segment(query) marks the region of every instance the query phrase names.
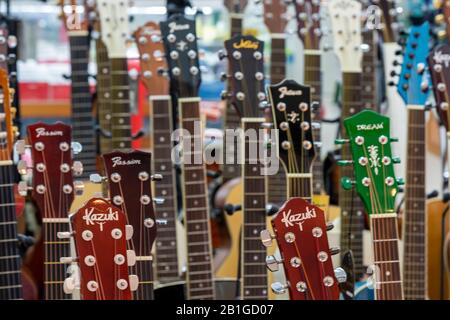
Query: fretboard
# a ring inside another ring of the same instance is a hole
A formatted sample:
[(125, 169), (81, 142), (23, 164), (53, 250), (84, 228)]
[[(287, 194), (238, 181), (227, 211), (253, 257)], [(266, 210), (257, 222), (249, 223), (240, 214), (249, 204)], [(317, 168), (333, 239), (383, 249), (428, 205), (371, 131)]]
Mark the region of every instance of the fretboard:
[[(243, 141), (243, 152), (244, 162), (242, 171), (243, 177), (243, 224), (242, 247), (242, 260), (241, 264), (242, 272), (241, 298), (251, 300), (260, 299), (267, 299), (267, 288), (268, 282), (265, 260), (267, 253), (265, 247), (261, 246), (260, 235), (261, 231), (266, 229), (266, 198), (265, 181), (266, 177), (263, 173), (264, 166), (258, 157), (259, 153), (251, 155), (250, 150), (258, 150), (263, 144), (260, 140), (261, 137), (246, 137)], [(259, 132), (261, 125), (265, 122), (265, 118), (242, 118), (242, 125), (243, 132), (249, 132), (250, 129), (254, 132)]]
[(14, 189), (14, 167), (12, 162), (4, 161), (0, 163), (0, 253), (0, 300), (13, 300), (22, 299), (21, 264), (18, 247), (17, 232), (16, 210), (13, 187)]
[[(274, 84), (278, 83), (285, 79), (286, 69), (285, 40), (285, 35), (281, 35), (271, 34), (271, 62), (270, 73), (271, 83)], [(274, 204), (281, 206), (286, 200), (287, 195), (286, 184), (286, 174), (282, 166), (280, 166), (279, 171), (268, 179), (268, 202)]]
[(371, 229), (372, 233), (374, 260), (376, 281), (374, 284), (376, 300), (403, 300), (403, 293), (400, 268), (398, 242), (397, 214), (376, 214), (371, 216)]
[[(106, 132), (111, 132), (110, 120), (111, 116), (111, 94), (110, 61), (108, 55), (107, 49), (102, 40), (97, 38), (96, 43), (96, 50), (97, 66), (98, 70), (97, 75), (97, 99), (98, 117), (99, 127)], [(99, 137), (99, 142), (100, 154), (111, 152), (111, 140), (101, 135)]]
[[(341, 253), (352, 249), (354, 260), (354, 267), (356, 279), (358, 279), (364, 274), (365, 270), (363, 264), (363, 240), (362, 236), (364, 227), (364, 212), (362, 202), (354, 190), (346, 190), (340, 187), (339, 192), (339, 203), (341, 210), (341, 226), (340, 243)], [(341, 126), (341, 137), (347, 138), (342, 121), (347, 118), (357, 113), (362, 110), (361, 95), (361, 73), (343, 73), (343, 92), (342, 103)], [(353, 169), (349, 166), (342, 166), (340, 169), (340, 176), (353, 179)], [(346, 160), (351, 159), (351, 154), (349, 144), (343, 144), (341, 150), (341, 158)]]
[(171, 158), (171, 152), (172, 148), (171, 135), (173, 131), (172, 120), (172, 104), (170, 96), (150, 96), (151, 123), (151, 138), (153, 145), (153, 163), (152, 172), (162, 174), (163, 179), (155, 183), (154, 190), (155, 196), (164, 198), (164, 203), (155, 207), (155, 212), (156, 218), (166, 220), (168, 224), (158, 225), (158, 235), (156, 241), (156, 272), (157, 278), (160, 283), (168, 283), (173, 282), (179, 279), (176, 226), (177, 216), (176, 176), (174, 167)]
[(378, 61), (377, 56), (378, 49), (377, 40), (377, 35), (376, 30), (365, 30), (362, 34), (364, 44), (368, 44), (371, 49), (363, 53), (362, 66), (363, 73), (362, 76), (362, 97), (363, 105), (365, 109), (370, 109), (375, 111), (379, 110), (378, 100), (377, 75), (377, 65)]
[[(316, 51), (318, 52), (305, 53), (305, 61), (304, 65), (305, 69), (304, 78), (304, 83), (311, 87), (311, 98), (314, 103), (318, 103), (319, 109), (312, 113), (313, 121), (320, 124), (321, 92), (321, 51)], [(313, 162), (312, 171), (313, 169), (313, 194), (321, 194), (324, 188), (323, 187), (324, 180), (323, 175), (323, 167), (320, 154), (320, 147), (316, 145), (315, 147), (316, 151), (316, 156)], [(316, 142), (321, 141), (321, 126), (312, 126), (313, 140)]]
[[(186, 241), (188, 262), (187, 263), (187, 298), (191, 300), (202, 299), (215, 299), (215, 293), (212, 268), (212, 248), (208, 204), (206, 178), (206, 168), (203, 159), (203, 139), (202, 130), (195, 130), (195, 126), (201, 126), (199, 103), (201, 98), (180, 98), (178, 102), (180, 118), (180, 128), (187, 130), (190, 134), (190, 137), (183, 136), (183, 139), (190, 139), (190, 146), (192, 147), (187, 149), (183, 148), (183, 156), (184, 162), (182, 166), (183, 192), (183, 204), (184, 218), (186, 233)], [(187, 142), (182, 142), (185, 147)]]
[(408, 106), (408, 129), (406, 175), (405, 194), (404, 231), (403, 241), (404, 245), (403, 258), (403, 270), (405, 299), (410, 300), (426, 299), (426, 291), (427, 287), (426, 274), (426, 219), (426, 211), (425, 168), (426, 164), (425, 157), (425, 153), (426, 149), (425, 144), (425, 111), (423, 106)]
[[(224, 182), (240, 176), (241, 171), (239, 163), (236, 157), (237, 153), (236, 150), (237, 146), (236, 142), (232, 143), (231, 142), (229, 147), (227, 143), (226, 134), (224, 134), (222, 151), (223, 157), (223, 176)], [(224, 115), (224, 130), (230, 129), (234, 130), (240, 127), (240, 117), (235, 109), (227, 99), (226, 109)], [(230, 14), (231, 37), (238, 35), (242, 33), (242, 24), (243, 14)], [(227, 91), (232, 93), (231, 81), (227, 81)], [(225, 157), (228, 155), (228, 159)]]
[(111, 94), (112, 98), (111, 103), (111, 124), (110, 122), (112, 136), (111, 143), (111, 148), (114, 150), (127, 149), (131, 148), (131, 143), (132, 139), (131, 134), (131, 126), (130, 103), (129, 93), (130, 89), (129, 82), (129, 78), (127, 62), (127, 58), (114, 58), (110, 60), (111, 62)]
[(57, 236), (58, 232), (70, 232), (69, 219), (67, 218), (60, 218), (48, 219), (44, 218), (42, 230), (44, 238), (44, 273), (45, 271), (44, 278), (45, 300), (68, 300), (72, 299), (72, 295), (64, 293), (63, 288), (64, 281), (68, 276), (66, 272), (68, 265), (60, 262), (60, 257), (70, 257), (71, 255), (69, 239), (59, 239)]
[(89, 76), (88, 72), (89, 56), (89, 45), (90, 39), (88, 33), (78, 32), (73, 34), (69, 34), (70, 49), (71, 57), (71, 97), (72, 111), (71, 115), (73, 140), (81, 143), (83, 147), (83, 151), (75, 156), (75, 160), (80, 160), (83, 164), (83, 169), (82, 178), (87, 178), (91, 174), (96, 172), (96, 156), (97, 152), (96, 145), (96, 131), (92, 129), (95, 127), (94, 117), (92, 111), (92, 98), (89, 85)]

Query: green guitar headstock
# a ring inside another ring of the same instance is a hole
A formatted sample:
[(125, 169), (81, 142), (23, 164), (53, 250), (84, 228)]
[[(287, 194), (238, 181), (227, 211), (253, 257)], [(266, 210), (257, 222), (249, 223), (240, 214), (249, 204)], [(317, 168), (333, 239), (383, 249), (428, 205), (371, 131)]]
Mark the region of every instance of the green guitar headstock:
[(353, 161), (347, 160), (340, 160), (339, 165), (353, 165), (355, 180), (353, 181), (346, 177), (341, 178), (342, 188), (349, 189), (356, 185), (356, 189), (364, 204), (368, 213), (371, 214), (392, 213), (395, 209), (395, 198), (398, 191), (398, 185), (403, 183), (401, 179), (396, 179), (393, 166), (395, 163), (399, 163), (399, 158), (392, 157), (391, 148), (391, 142), (397, 141), (390, 137), (390, 122), (389, 118), (370, 110), (365, 110), (343, 121), (348, 136), (348, 140), (336, 140), (336, 144), (350, 143), (350, 147)]

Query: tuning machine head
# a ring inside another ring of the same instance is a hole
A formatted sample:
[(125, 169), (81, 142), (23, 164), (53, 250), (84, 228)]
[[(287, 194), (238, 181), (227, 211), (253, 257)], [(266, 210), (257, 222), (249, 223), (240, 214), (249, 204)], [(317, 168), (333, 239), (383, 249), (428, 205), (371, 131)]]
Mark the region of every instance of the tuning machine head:
[(71, 144), (71, 148), (73, 152), (73, 154), (77, 155), (78, 154), (82, 151), (82, 145), (78, 142), (72, 142)]
[(279, 282), (275, 282), (271, 284), (271, 289), (274, 294), (282, 294), (286, 293), (287, 289), (288, 289), (288, 285), (287, 284), (283, 284)]
[(344, 269), (340, 267), (338, 267), (334, 269), (335, 276), (338, 282), (339, 283), (343, 283), (347, 281), (347, 275)]
[(107, 177), (102, 176), (98, 174), (91, 174), (89, 178), (90, 182), (95, 183), (102, 183), (102, 182), (107, 180)]
[(266, 267), (272, 272), (277, 272), (279, 269), (279, 264), (280, 264), (284, 261), (282, 260), (277, 260), (275, 256), (274, 255), (270, 255), (266, 257)]
[(76, 196), (80, 196), (83, 195), (84, 189), (84, 183), (81, 181), (74, 181), (73, 183), (74, 189), (74, 193)]
[(160, 174), (155, 174), (151, 175), (151, 180), (154, 181), (161, 181), (163, 178), (164, 177)]
[(266, 247), (270, 247), (272, 245), (273, 241), (274, 238), (275, 240), (275, 236), (271, 234), (269, 230), (265, 229), (261, 231), (260, 236), (262, 244)]
[(25, 141), (26, 140), (18, 140), (15, 145), (15, 149), (19, 155), (23, 155), (24, 154), (26, 149), (31, 149), (31, 145), (27, 145)]
[(28, 185), (26, 181), (20, 181), (18, 184), (18, 192), (20, 196), (26, 197), (28, 193), (28, 191), (33, 190), (33, 188), (29, 186)]
[(346, 190), (351, 190), (356, 183), (356, 182), (348, 177), (342, 177), (341, 180), (341, 186)]
[(82, 162), (78, 161), (74, 161), (72, 167), (72, 171), (75, 176), (80, 176), (83, 172), (83, 166)]

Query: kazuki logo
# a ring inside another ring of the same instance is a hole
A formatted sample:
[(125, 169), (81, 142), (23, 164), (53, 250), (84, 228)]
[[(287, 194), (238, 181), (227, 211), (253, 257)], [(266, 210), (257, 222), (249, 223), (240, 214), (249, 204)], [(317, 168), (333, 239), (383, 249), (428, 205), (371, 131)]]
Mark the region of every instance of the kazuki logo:
[(38, 138), (44, 136), (63, 136), (63, 132), (61, 131), (46, 131), (46, 129), (41, 127), (42, 128), (37, 128), (35, 129), (36, 133), (36, 137)]
[(312, 208), (306, 207), (306, 212), (300, 213), (292, 214), (292, 208), (291, 210), (290, 208), (288, 212), (284, 211), (281, 213), (283, 214), (282, 221), (285, 225), (286, 227), (290, 227), (294, 226), (294, 223), (298, 225), (300, 229), (300, 231), (304, 231), (303, 230), (302, 224), (303, 226), (304, 221), (309, 219), (314, 218), (317, 216), (315, 209), (316, 208)]
[(357, 125), (357, 130), (360, 131), (366, 131), (382, 129), (384, 128), (384, 124), (383, 123), (380, 123), (376, 124), (365, 124)]
[(107, 212), (103, 213), (94, 213), (95, 208), (91, 207), (93, 208), (86, 208), (85, 211), (83, 218), (86, 222), (86, 225), (94, 225), (95, 223), (99, 225), (100, 227), (100, 231), (103, 231), (103, 225), (108, 221), (118, 221), (119, 217), (118, 216), (118, 211), (113, 211), (113, 209), (108, 207)]
[(141, 164), (141, 160), (136, 159), (124, 160), (123, 161), (121, 157), (116, 157), (112, 158), (113, 165), (112, 167), (120, 166), (133, 165), (137, 164)]
[(434, 61), (439, 64), (444, 64), (446, 68), (449, 67), (450, 59), (450, 54), (446, 53), (442, 53), (442, 51), (436, 51), (433, 56)]
[(286, 96), (298, 96), (302, 95), (302, 91), (300, 90), (290, 90), (286, 87), (281, 87), (277, 90), (279, 90), (280, 94), (279, 98), (281, 99), (285, 97)]
[(176, 22), (172, 22), (168, 24), (168, 25), (170, 29), (170, 33), (173, 33), (175, 31), (185, 30), (189, 29), (189, 24), (182, 25), (178, 25)]

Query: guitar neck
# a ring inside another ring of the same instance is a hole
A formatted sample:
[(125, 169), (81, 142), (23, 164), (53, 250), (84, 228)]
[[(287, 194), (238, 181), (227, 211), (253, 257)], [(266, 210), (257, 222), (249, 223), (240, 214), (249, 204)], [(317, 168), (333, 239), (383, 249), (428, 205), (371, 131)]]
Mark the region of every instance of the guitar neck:
[[(243, 187), (243, 224), (242, 247), (242, 263), (241, 261), (242, 275), (241, 296), (244, 299), (267, 299), (267, 270), (265, 265), (266, 249), (261, 245), (259, 233), (266, 228), (266, 197), (265, 182), (266, 176), (262, 174), (264, 166), (258, 157), (259, 153), (251, 155), (250, 151), (257, 150), (261, 147), (262, 143), (257, 136), (251, 136), (245, 137), (243, 154), (244, 162), (242, 169)], [(242, 125), (243, 132), (254, 132), (258, 133), (265, 118), (242, 118)]]
[(379, 109), (378, 101), (377, 72), (377, 61), (378, 63), (377, 54), (377, 30), (366, 30), (362, 33), (363, 43), (368, 44), (371, 49), (363, 53), (362, 64), (362, 68), (363, 72), (362, 77), (362, 100), (364, 104), (364, 109), (370, 109), (376, 111)]
[(114, 150), (127, 149), (131, 148), (131, 143), (132, 139), (131, 134), (131, 129), (130, 100), (129, 93), (130, 89), (129, 80), (127, 58), (114, 58), (110, 60), (111, 62), (111, 94), (112, 98), (111, 103), (111, 124), (110, 122), (112, 136), (111, 143), (111, 148)]
[[(223, 176), (224, 182), (240, 176), (240, 167), (239, 163), (236, 158), (237, 152), (233, 152), (236, 150), (237, 146), (235, 142), (231, 142), (227, 143), (227, 135), (225, 134), (223, 138), (223, 146), (226, 146), (234, 148), (234, 150), (228, 150), (228, 152), (225, 152), (226, 147), (223, 147)], [(240, 117), (235, 109), (227, 99), (225, 114), (224, 115), (224, 130), (230, 129), (234, 130), (240, 126)], [(243, 15), (234, 13), (230, 15), (231, 37), (241, 34), (242, 32)], [(231, 81), (227, 81), (227, 91), (232, 93)], [(229, 159), (225, 158), (228, 154)], [(231, 69), (230, 72), (231, 75)]]
[[(318, 103), (320, 109), (321, 105), (321, 51), (313, 51), (305, 53), (305, 61), (304, 65), (305, 67), (304, 80), (305, 84), (311, 87), (311, 97), (312, 101)], [(314, 194), (321, 194), (324, 188), (323, 183), (324, 179), (323, 174), (323, 166), (320, 155), (320, 147), (315, 146), (317, 156), (314, 159), (312, 168), (313, 172), (313, 190)], [(321, 141), (321, 126), (312, 127), (313, 139), (315, 141)], [(320, 111), (316, 112), (313, 112), (314, 121), (320, 123)]]
[[(354, 190), (346, 190), (340, 187), (339, 192), (339, 204), (341, 208), (341, 230), (340, 239), (341, 253), (352, 249), (354, 260), (354, 266), (355, 274), (357, 279), (363, 275), (365, 271), (363, 264), (363, 238), (362, 238), (364, 226), (364, 211), (362, 202)], [(345, 119), (357, 113), (362, 110), (361, 93), (361, 73), (343, 73), (343, 87), (342, 110), (341, 119)], [(353, 179), (354, 175), (351, 166), (342, 166), (340, 169), (340, 176)], [(343, 144), (341, 150), (341, 159), (351, 159), (350, 144)], [(342, 138), (347, 138), (342, 121), (341, 124), (341, 134)]]
[(156, 206), (155, 211), (156, 218), (166, 220), (167, 224), (158, 226), (158, 236), (156, 248), (156, 270), (157, 278), (160, 283), (170, 283), (179, 279), (176, 224), (177, 218), (177, 212), (176, 174), (171, 158), (171, 152), (172, 148), (171, 135), (173, 131), (172, 118), (172, 102), (170, 96), (151, 96), (150, 101), (151, 119), (152, 123), (151, 128), (151, 137), (153, 144), (153, 165), (152, 172), (157, 172), (163, 175), (163, 179), (154, 185), (155, 196), (164, 198), (164, 204)]
[(22, 299), (21, 266), (21, 262), (18, 249), (16, 211), (14, 195), (14, 176), (13, 172), (14, 168), (12, 162), (8, 161), (0, 162), (0, 204), (0, 292), (0, 300), (13, 300)]
[(79, 32), (69, 35), (71, 58), (71, 92), (72, 112), (71, 116), (72, 124), (72, 131), (73, 139), (83, 145), (83, 152), (75, 156), (75, 160), (80, 160), (83, 164), (83, 168), (82, 178), (88, 178), (89, 175), (96, 172), (96, 153), (97, 155), (95, 130), (93, 130), (95, 124), (92, 112), (92, 97), (90, 92), (88, 68), (89, 60), (89, 45), (90, 39), (87, 32)]
[[(203, 136), (201, 133), (200, 102), (200, 98), (180, 98), (178, 102), (180, 118), (180, 128), (186, 130), (190, 133), (190, 144), (183, 142), (183, 157), (184, 161), (182, 165), (183, 193), (183, 207), (187, 241), (186, 240), (188, 261), (187, 266), (187, 291), (188, 299), (215, 299), (215, 290), (213, 281), (212, 262), (212, 247), (208, 205), (206, 178), (206, 168), (203, 159)], [(182, 137), (185, 139), (189, 137)]]
[[(106, 132), (111, 132), (111, 127), (110, 123), (111, 117), (111, 84), (110, 71), (111, 67), (106, 46), (101, 39), (96, 39), (96, 50), (97, 66), (98, 70), (97, 75), (97, 104), (99, 127)], [(103, 154), (112, 151), (111, 144), (111, 140), (99, 134), (99, 145), (100, 153)]]
[(399, 257), (398, 242), (397, 214), (377, 214), (370, 217), (372, 233), (374, 260), (376, 280), (375, 287), (375, 300), (403, 300), (403, 291), (401, 277)]
[(405, 204), (404, 221), (404, 235), (403, 270), (405, 294), (405, 299), (426, 299), (426, 290), (427, 286), (426, 275), (426, 211), (425, 168), (426, 164), (425, 157), (425, 124), (425, 111), (423, 106), (408, 106), (408, 146), (406, 170)]
[(288, 193), (288, 197), (291, 198), (299, 197), (312, 203), (312, 194), (313, 186), (312, 188), (313, 178), (311, 173), (287, 173)]
[(65, 294), (63, 288), (64, 281), (66, 277), (66, 271), (68, 265), (60, 262), (61, 257), (71, 257), (70, 242), (68, 239), (59, 239), (57, 236), (58, 232), (70, 232), (69, 218), (44, 218), (42, 230), (44, 238), (44, 250), (45, 254), (44, 259), (44, 278), (45, 300), (69, 300), (73, 297), (69, 294)]

